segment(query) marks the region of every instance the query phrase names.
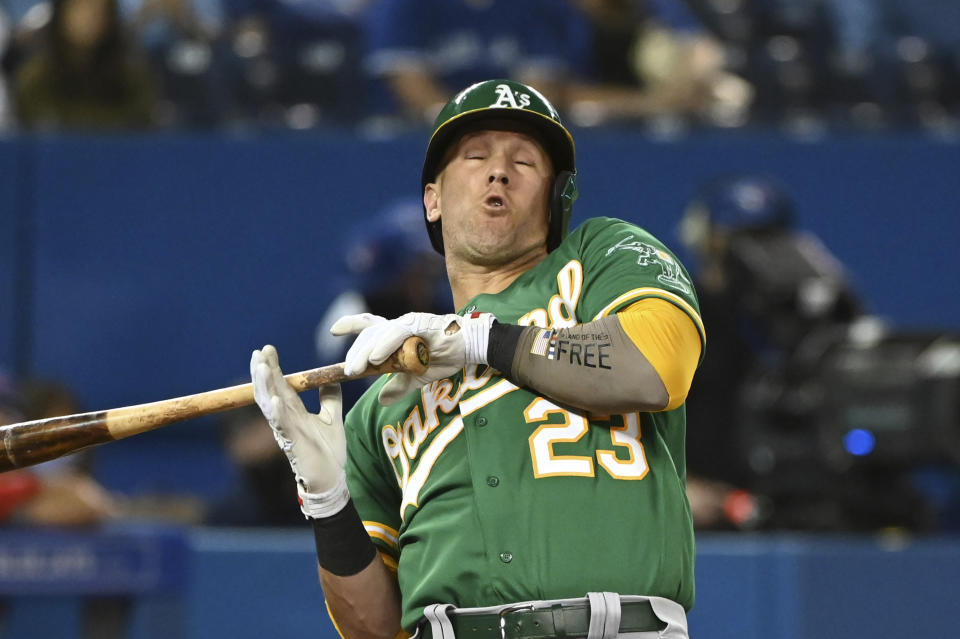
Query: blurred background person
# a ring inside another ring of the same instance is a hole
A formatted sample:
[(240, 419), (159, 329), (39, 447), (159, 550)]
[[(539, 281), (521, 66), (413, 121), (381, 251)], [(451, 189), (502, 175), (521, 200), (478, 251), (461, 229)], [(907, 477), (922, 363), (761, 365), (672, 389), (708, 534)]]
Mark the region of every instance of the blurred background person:
[[(0, 521), (6, 522), (21, 505), (30, 500), (39, 492), (40, 483), (34, 473), (27, 470), (17, 470), (0, 474)], [(14, 387), (10, 378), (0, 371), (0, 426), (16, 423), (24, 421), (23, 404), (22, 399)]]
[[(31, 525), (70, 526), (92, 526), (116, 518), (118, 511), (114, 498), (96, 481), (80, 462), (81, 456), (70, 456), (12, 473), (31, 486), (28, 499), (22, 499), (14, 509), (7, 508), (8, 521)], [(28, 396), (7, 376), (0, 374), (0, 419), (6, 424), (81, 412), (72, 395), (57, 387), (56, 395), (44, 393)], [(7, 472), (0, 477), (7, 478)]]
[(565, 99), (572, 117), (584, 126), (621, 121), (634, 121), (652, 118), (686, 118), (694, 123), (721, 126), (740, 126), (747, 122), (755, 90), (746, 79), (732, 72), (724, 46), (704, 24), (686, 0), (571, 0), (590, 28), (589, 64), (584, 75), (572, 77), (565, 86)]
[[(717, 178), (699, 186), (683, 213), (678, 230), (682, 245), (691, 255), (691, 269), (705, 326), (709, 331), (710, 341), (687, 405), (691, 433), (687, 446), (689, 478), (688, 494), (697, 525), (702, 528), (724, 528), (736, 525), (728, 515), (731, 498), (751, 485), (751, 477), (740, 439), (741, 396), (746, 380), (760, 362), (781, 357), (784, 350), (791, 348), (798, 336), (773, 337), (783, 331), (774, 315), (763, 312), (762, 304), (773, 303), (773, 298), (745, 286), (749, 273), (732, 268), (731, 247), (735, 234), (770, 234), (786, 232), (794, 223), (793, 201), (778, 180), (759, 174), (744, 174)], [(792, 305), (792, 290), (780, 291), (778, 305)], [(757, 513), (737, 511), (735, 515), (747, 517), (741, 523), (747, 523)]]
[(743, 397), (749, 380), (761, 370), (780, 370), (805, 340), (817, 332), (848, 323), (861, 314), (860, 303), (853, 294), (845, 270), (816, 237), (795, 230), (796, 218), (792, 195), (778, 179), (762, 173), (721, 176), (701, 184), (685, 208), (678, 230), (683, 246), (692, 254), (692, 272), (704, 321), (711, 338), (687, 407), (691, 432), (687, 450), (691, 505), (703, 528), (759, 525), (760, 510), (768, 507), (763, 498), (748, 492), (757, 489), (745, 450)]
[[(72, 529), (90, 529), (118, 518), (119, 510), (115, 499), (80, 462), (81, 456), (70, 456), (25, 469), (10, 471), (0, 474), (0, 525), (22, 528), (48, 527)], [(28, 420), (42, 419), (80, 412), (79, 404), (71, 391), (61, 384), (42, 382), (31, 384), (28, 391), (17, 386), (10, 377), (0, 372), (0, 426)], [(127, 596), (87, 596), (82, 614), (83, 636), (88, 639), (120, 639), (126, 635), (132, 601)], [(9, 602), (0, 600), (0, 628)]]
[(231, 121), (253, 123), (260, 126), (306, 129), (329, 126), (350, 126), (362, 117), (365, 105), (363, 95), (365, 87), (361, 64), (364, 35), (360, 16), (370, 0), (231, 0), (222, 4), (224, 19), (225, 73), (230, 98), (228, 115)]
[[(342, 361), (352, 341), (350, 337), (332, 336), (328, 330), (343, 315), (367, 312), (392, 318), (413, 311), (440, 313), (454, 312), (445, 286), (444, 259), (434, 251), (423, 228), (423, 212), (421, 199), (411, 197), (392, 200), (372, 216), (359, 221), (348, 232), (335, 288), (339, 293), (331, 302), (316, 327), (315, 344), (318, 361), (324, 364)], [(296, 486), (286, 458), (278, 447), (269, 426), (256, 405), (224, 412), (219, 421), (224, 448), (239, 477), (226, 495), (210, 504), (203, 523), (219, 526), (302, 526), (303, 517), (296, 499)], [(348, 381), (341, 385), (345, 407), (352, 406), (375, 378)]]
[(11, 127), (13, 123), (13, 112), (8, 87), (7, 69), (2, 63), (12, 37), (13, 29), (12, 21), (2, 6), (0, 6), (0, 133)]
[(431, 122), (452, 88), (492, 77), (512, 78), (536, 86), (579, 126), (672, 115), (709, 116), (721, 103), (734, 108), (725, 118), (742, 118), (752, 96), (749, 84), (724, 70), (723, 51), (680, 0), (637, 1), (633, 0), (557, 0), (517, 3), (504, 0), (459, 0), (452, 2), (413, 0), (383, 0), (370, 8), (367, 25), (368, 42), (367, 71), (380, 80), (392, 105), (410, 122)]
[(687, 406), (691, 432), (687, 449), (691, 507), (715, 518), (706, 527), (836, 530), (877, 530), (888, 526), (927, 532), (945, 524), (956, 484), (956, 470), (938, 474), (931, 469), (949, 466), (951, 443), (958, 439), (949, 413), (931, 407), (954, 401), (940, 395), (944, 370), (924, 377), (924, 360), (957, 357), (960, 351), (958, 336), (938, 331), (904, 331), (870, 314), (846, 268), (816, 236), (799, 228), (793, 197), (784, 184), (772, 176), (746, 173), (719, 177), (702, 184), (687, 206), (678, 229), (684, 246), (693, 254), (693, 275), (705, 325), (712, 336)]
[(49, 22), (43, 29), (39, 45), (19, 66), (16, 73), (14, 97), (18, 121), (24, 128), (74, 130), (78, 129), (117, 130), (145, 129), (152, 125), (157, 89), (138, 45), (126, 36), (120, 20), (116, 0), (53, 0)]
[[(317, 326), (315, 334), (315, 345), (319, 362), (342, 362), (352, 341), (350, 336), (332, 336), (329, 329), (338, 318), (349, 314), (368, 313), (391, 318), (410, 312), (453, 313), (452, 301), (444, 287), (445, 277), (445, 264), (442, 257), (435, 252), (423, 230), (423, 203), (418, 197), (394, 199), (371, 218), (362, 220), (350, 230), (343, 254), (337, 290), (341, 291), (331, 302)], [(372, 380), (356, 380), (342, 384), (344, 410), (349, 409)]]
[(862, 45), (855, 49), (861, 55), (851, 58), (859, 65), (853, 65), (849, 75), (864, 87), (869, 100), (883, 108), (889, 125), (891, 121), (956, 135), (960, 126), (960, 27), (960, 3), (938, 0), (916, 0), (909, 2), (897, 2), (893, 0), (877, 0), (869, 13), (860, 6), (866, 0), (831, 0), (831, 4), (852, 5), (856, 11), (843, 22), (854, 36), (848, 39)]
[(157, 125), (169, 128), (215, 128), (227, 118), (229, 102), (225, 64), (226, 53), (224, 43), (224, 11), (221, 0), (120, 0), (120, 14), (124, 26), (142, 49), (157, 86), (158, 97), (154, 115)]
[(918, 127), (956, 136), (960, 89), (960, 32), (955, 26), (960, 20), (960, 3), (940, 0), (905, 2), (887, 0), (687, 0), (704, 22), (724, 45), (737, 70), (757, 88), (752, 120), (757, 123), (772, 123), (802, 135), (821, 135), (827, 127), (849, 127), (868, 130)]
[(278, 447), (271, 429), (256, 406), (247, 406), (224, 412), (219, 420), (221, 436), (226, 453), (237, 473), (237, 479), (227, 493), (208, 504), (203, 515), (202, 523), (213, 526), (260, 526), (279, 527), (302, 526), (304, 519), (296, 498), (296, 485), (287, 460)]
[(522, 2), (507, 0), (378, 0), (368, 9), (365, 27), (367, 39), (366, 71), (374, 78), (372, 102), (386, 115), (396, 114), (415, 124), (431, 123), (454, 90), (490, 78), (510, 78), (535, 86), (552, 100), (560, 96), (560, 85), (575, 70), (570, 67), (586, 56), (589, 43), (588, 27), (580, 15), (574, 11), (567, 0), (529, 0)]

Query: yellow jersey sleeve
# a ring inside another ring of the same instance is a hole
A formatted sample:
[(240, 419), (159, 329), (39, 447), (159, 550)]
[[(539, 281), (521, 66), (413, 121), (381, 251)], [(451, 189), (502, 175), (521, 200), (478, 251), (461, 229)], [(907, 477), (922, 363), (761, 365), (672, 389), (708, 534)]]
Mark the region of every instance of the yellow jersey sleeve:
[(625, 332), (658, 373), (669, 395), (668, 405), (662, 410), (671, 410), (677, 408), (685, 401), (696, 369), (699, 362), (702, 347), (700, 333), (689, 315), (673, 304), (663, 299), (650, 297), (643, 299), (616, 313)]

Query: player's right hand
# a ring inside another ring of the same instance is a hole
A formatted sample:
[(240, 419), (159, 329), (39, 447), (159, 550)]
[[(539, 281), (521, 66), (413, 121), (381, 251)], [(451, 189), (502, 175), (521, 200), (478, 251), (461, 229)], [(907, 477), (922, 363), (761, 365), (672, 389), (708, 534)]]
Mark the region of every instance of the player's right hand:
[(250, 367), (255, 400), (268, 422), (278, 444), (285, 454), (296, 477), (301, 508), (306, 517), (317, 518), (330, 516), (342, 509), (349, 499), (344, 469), (346, 460), (346, 447), (342, 416), (342, 403), (340, 385), (332, 384), (320, 388), (321, 411), (318, 415), (308, 412), (297, 393), (284, 378), (278, 362), (277, 350), (270, 344), (252, 353)]
[(393, 373), (378, 395), (381, 404), (388, 405), (409, 393), (429, 383), (451, 376), (468, 364), (485, 364), (490, 328), (495, 318), (490, 313), (479, 313), (468, 316), (452, 314), (440, 315), (418, 312), (412, 312), (392, 320), (367, 313), (342, 317), (329, 329), (333, 335), (358, 334), (344, 361), (344, 372), (348, 375), (359, 374), (371, 365), (377, 366), (383, 363), (412, 335), (425, 340), (430, 356), (430, 365), (424, 373), (417, 375), (410, 373)]

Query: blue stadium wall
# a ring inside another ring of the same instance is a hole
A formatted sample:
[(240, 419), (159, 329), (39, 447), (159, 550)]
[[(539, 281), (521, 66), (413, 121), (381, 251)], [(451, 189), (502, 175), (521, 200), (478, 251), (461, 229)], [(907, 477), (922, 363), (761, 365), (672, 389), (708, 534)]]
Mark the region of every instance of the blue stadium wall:
[[(157, 400), (245, 381), (249, 351), (267, 342), (276, 344), (289, 371), (319, 365), (312, 346), (314, 328), (329, 299), (343, 286), (340, 252), (351, 228), (399, 196), (418, 191), (423, 136), (364, 142), (346, 134), (278, 134), (7, 138), (0, 141), (0, 368), (63, 380), (77, 390), (90, 410)], [(846, 265), (873, 311), (904, 328), (960, 329), (960, 267), (956, 247), (960, 232), (960, 144), (912, 136), (798, 141), (771, 135), (713, 135), (666, 142), (624, 132), (586, 131), (577, 133), (581, 194), (573, 224), (595, 214), (635, 220), (676, 248), (675, 226), (685, 202), (702, 180), (730, 171), (764, 171), (783, 178), (795, 195), (800, 226), (818, 234)], [(951, 622), (960, 548), (956, 539), (884, 544), (871, 539), (733, 538), (705, 536), (699, 544), (698, 604), (691, 619), (697, 637), (805, 637), (952, 636), (956, 624)], [(310, 533), (248, 535), (198, 530), (189, 534), (185, 588), (137, 616), (135, 636), (242, 637), (299, 635), (316, 626), (321, 637), (333, 635), (317, 598)], [(210, 421), (194, 420), (97, 449), (97, 474), (111, 489), (129, 492), (191, 492), (215, 497), (233, 481)], [(8, 621), (27, 629), (20, 636), (67, 636), (40, 626), (72, 618), (74, 604), (46, 596), (27, 600)], [(180, 632), (162, 634), (155, 619), (181, 615)], [(48, 605), (61, 605), (60, 614), (32, 613)]]
[[(288, 369), (316, 365), (311, 332), (327, 301), (339, 290), (340, 251), (349, 228), (397, 197), (418, 192), (422, 138), (364, 143), (349, 135), (275, 135), (237, 136), (80, 137), (0, 140), (0, 367), (26, 366), (29, 373), (65, 379), (94, 407), (108, 407), (194, 392), (245, 377), (249, 350), (266, 342), (276, 343)], [(850, 270), (873, 311), (904, 326), (960, 329), (960, 300), (955, 291), (960, 269), (955, 243), (960, 234), (960, 145), (907, 136), (802, 142), (773, 137), (695, 137), (665, 144), (632, 134), (586, 131), (577, 135), (581, 194), (573, 224), (592, 215), (612, 215), (640, 223), (679, 251), (675, 224), (687, 199), (703, 179), (729, 171), (764, 171), (781, 177), (795, 193), (801, 226), (818, 234)]]
[[(0, 140), (0, 368), (65, 381), (78, 391), (89, 410), (153, 401), (246, 381), (249, 351), (266, 343), (276, 344), (287, 371), (319, 366), (313, 347), (313, 329), (331, 297), (343, 288), (341, 248), (350, 231), (395, 198), (417, 194), (424, 135), (368, 142), (346, 133), (249, 133), (196, 135), (24, 137)], [(576, 132), (581, 193), (572, 224), (594, 215), (610, 215), (638, 222), (687, 257), (677, 244), (676, 223), (687, 200), (703, 180), (732, 171), (762, 171), (781, 177), (795, 195), (800, 226), (817, 233), (850, 270), (857, 287), (873, 311), (902, 327), (960, 329), (960, 266), (955, 245), (960, 234), (960, 191), (955, 186), (960, 167), (960, 144), (907, 135), (793, 140), (774, 135), (714, 134), (660, 142), (634, 132), (587, 130)], [(103, 448), (97, 459), (102, 481), (127, 491), (200, 490), (215, 494), (231, 481), (207, 418)], [(172, 474), (157, 451), (170, 445), (183, 469)]]

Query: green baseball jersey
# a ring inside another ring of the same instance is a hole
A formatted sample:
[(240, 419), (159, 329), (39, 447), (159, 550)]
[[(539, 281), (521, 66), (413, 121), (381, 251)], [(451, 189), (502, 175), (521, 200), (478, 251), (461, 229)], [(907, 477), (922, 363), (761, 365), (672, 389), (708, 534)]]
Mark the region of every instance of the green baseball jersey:
[[(376, 397), (386, 378), (379, 379), (357, 403), (346, 419), (348, 450), (347, 477), (353, 500), (375, 544), (397, 560), (405, 629), (412, 630), (426, 605), (442, 602), (470, 608), (529, 600), (580, 597), (593, 590), (666, 597), (690, 608), (694, 599), (694, 536), (685, 487), (685, 407), (663, 412), (598, 415), (560, 406), (533, 391), (516, 386), (488, 366), (469, 365), (455, 376), (430, 384), (393, 405), (381, 407)], [(469, 301), (460, 312), (492, 312), (502, 322), (559, 328), (598, 319), (650, 296), (668, 300), (687, 313), (703, 333), (695, 294), (688, 273), (660, 241), (636, 226), (613, 218), (595, 218), (584, 223), (542, 261), (498, 294), (482, 294)]]

